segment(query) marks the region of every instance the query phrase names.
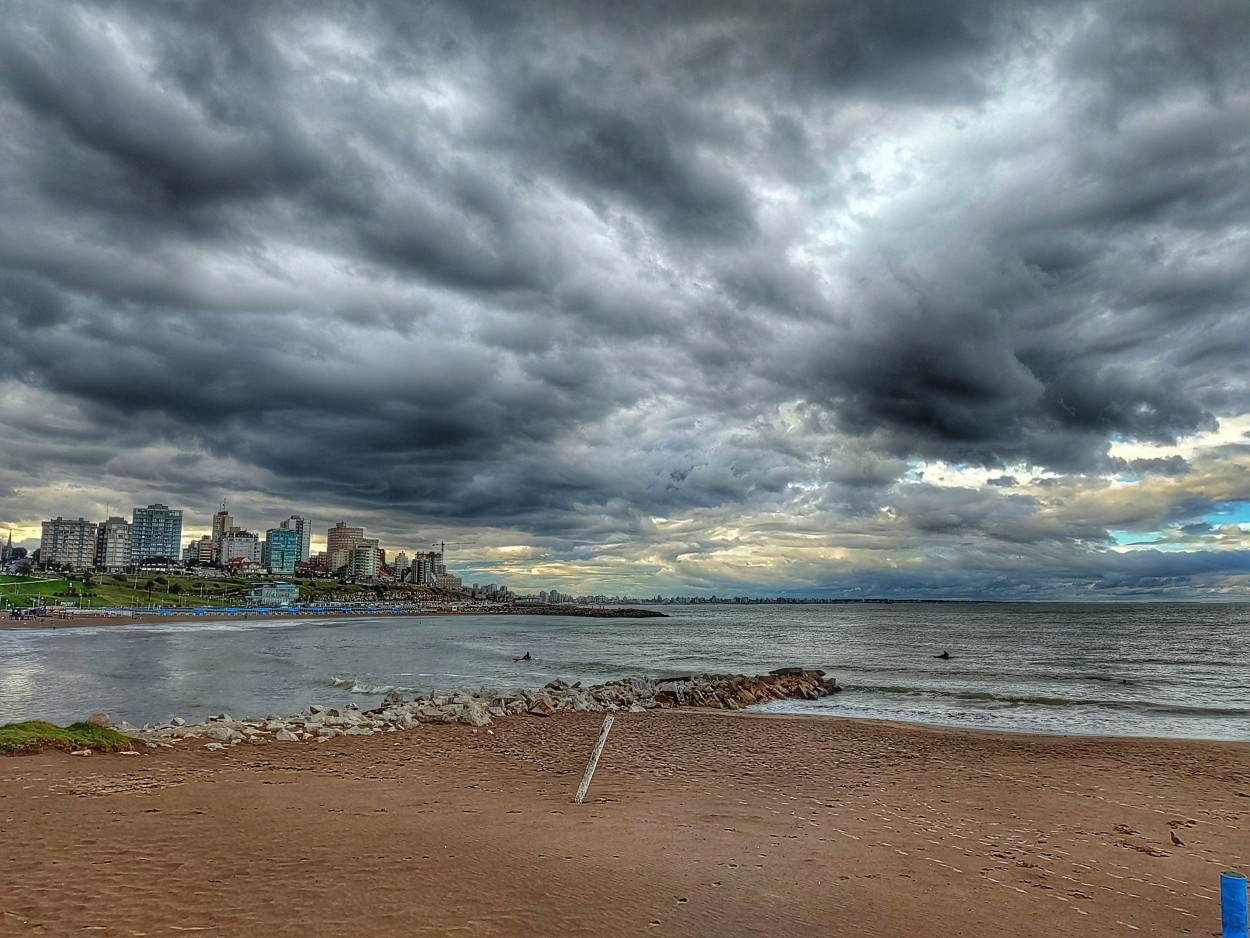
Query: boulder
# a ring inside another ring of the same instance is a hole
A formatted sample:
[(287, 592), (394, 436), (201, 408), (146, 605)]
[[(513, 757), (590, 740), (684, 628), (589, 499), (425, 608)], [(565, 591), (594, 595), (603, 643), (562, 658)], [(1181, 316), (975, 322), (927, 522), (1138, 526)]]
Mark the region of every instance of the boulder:
[(287, 742), (294, 742), (298, 741), (298, 737), (288, 729), (284, 727), (277, 731), (274, 738), (278, 741)]
[(422, 723), (447, 723), (454, 722), (457, 716), (457, 711), (447, 706), (426, 705), (420, 708), (415, 715)]
[(545, 698), (541, 698), (532, 703), (527, 712), (532, 715), (543, 717), (549, 717), (555, 714), (556, 710), (552, 705), (550, 701)]
[(100, 727), (106, 728), (112, 725), (111, 721), (107, 714), (103, 712), (96, 712), (89, 716), (85, 722)]
[(491, 718), (486, 708), (479, 703), (475, 702), (463, 706), (457, 716), (457, 721), (463, 724), (478, 727), (490, 724)]

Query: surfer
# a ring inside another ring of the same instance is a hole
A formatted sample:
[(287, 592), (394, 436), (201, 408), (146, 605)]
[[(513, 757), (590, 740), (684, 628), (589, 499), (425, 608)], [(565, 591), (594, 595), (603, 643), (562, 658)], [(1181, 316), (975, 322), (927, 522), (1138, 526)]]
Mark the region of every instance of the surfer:
[(939, 654), (933, 657), (944, 660), (947, 660), (951, 658), (950, 652), (945, 650)]
[(524, 655), (516, 658), (514, 658), (514, 662), (527, 661), (532, 660), (531, 654), (527, 651)]

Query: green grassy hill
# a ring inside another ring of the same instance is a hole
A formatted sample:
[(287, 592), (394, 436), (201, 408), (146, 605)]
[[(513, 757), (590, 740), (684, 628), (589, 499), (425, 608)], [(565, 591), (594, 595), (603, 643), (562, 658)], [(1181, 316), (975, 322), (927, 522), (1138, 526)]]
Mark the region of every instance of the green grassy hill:
[[(226, 577), (152, 576), (93, 574), (89, 577), (49, 578), (0, 575), (0, 609), (36, 605), (41, 596), (49, 607), (72, 603), (77, 607), (125, 607), (155, 605), (200, 607), (233, 606), (245, 604), (248, 591), (265, 581)], [(301, 602), (362, 602), (381, 599), (381, 594), (408, 593), (415, 599), (427, 598), (432, 594), (428, 588), (406, 584), (389, 584), (383, 587), (367, 584), (341, 583), (331, 580), (292, 579), (299, 585)]]

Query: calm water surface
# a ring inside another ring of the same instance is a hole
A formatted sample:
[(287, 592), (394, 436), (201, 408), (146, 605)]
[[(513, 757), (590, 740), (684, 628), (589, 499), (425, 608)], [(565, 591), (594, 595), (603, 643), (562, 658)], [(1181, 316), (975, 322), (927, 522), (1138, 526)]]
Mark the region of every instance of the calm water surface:
[[(67, 723), (99, 709), (138, 725), (179, 715), (193, 721), (223, 710), (237, 716), (293, 713), (312, 703), (373, 705), (391, 687), (416, 692), (458, 687), (536, 687), (554, 678), (599, 682), (626, 676), (689, 672), (761, 672), (788, 665), (823, 667), (847, 689), (832, 699), (771, 704), (769, 710), (909, 721), (998, 730), (1250, 740), (1250, 605), (889, 604), (881, 605), (662, 607), (671, 618), (635, 620), (524, 616), (399, 617), (387, 619), (258, 620), (0, 632), (0, 722), (39, 717)], [(527, 650), (533, 661), (512, 662)]]

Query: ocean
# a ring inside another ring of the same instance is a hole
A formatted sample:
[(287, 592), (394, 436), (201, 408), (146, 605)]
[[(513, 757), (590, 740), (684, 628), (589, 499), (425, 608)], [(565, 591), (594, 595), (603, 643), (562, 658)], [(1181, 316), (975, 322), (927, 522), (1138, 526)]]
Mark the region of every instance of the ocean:
[(191, 623), (0, 631), (0, 722), (39, 718), (68, 723), (98, 710), (138, 725), (180, 716), (193, 721), (223, 711), (236, 717), (293, 714), (310, 704), (375, 706), (392, 687), (411, 693), (462, 687), (537, 687), (555, 678), (594, 683), (635, 675), (717, 672), (760, 673), (782, 666), (822, 667), (846, 689), (825, 700), (777, 702), (761, 709), (790, 713), (903, 721), (979, 729), (1044, 733), (1250, 740), (1250, 604), (909, 604), (663, 606), (668, 618), (628, 619), (528, 616), (435, 616), (372, 618), (205, 620)]

